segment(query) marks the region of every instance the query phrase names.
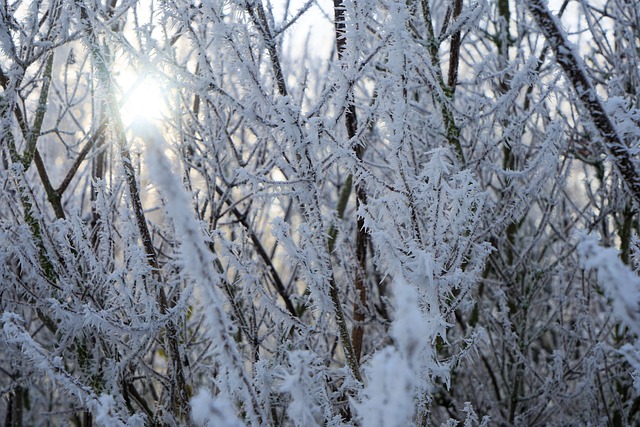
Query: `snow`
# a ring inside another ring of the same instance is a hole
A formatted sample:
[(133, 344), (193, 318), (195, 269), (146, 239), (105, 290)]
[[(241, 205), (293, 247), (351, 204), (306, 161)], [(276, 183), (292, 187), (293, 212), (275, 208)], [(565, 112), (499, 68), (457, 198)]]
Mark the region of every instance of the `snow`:
[(600, 247), (597, 238), (594, 234), (581, 236), (578, 251), (584, 269), (596, 271), (598, 282), (613, 305), (613, 314), (627, 327), (635, 334), (640, 336), (640, 277), (621, 261), (617, 249)]
[(234, 408), (229, 402), (222, 398), (215, 398), (205, 389), (200, 389), (196, 395), (191, 399), (192, 418), (198, 427), (213, 427), (217, 426), (240, 427), (246, 427), (236, 416)]

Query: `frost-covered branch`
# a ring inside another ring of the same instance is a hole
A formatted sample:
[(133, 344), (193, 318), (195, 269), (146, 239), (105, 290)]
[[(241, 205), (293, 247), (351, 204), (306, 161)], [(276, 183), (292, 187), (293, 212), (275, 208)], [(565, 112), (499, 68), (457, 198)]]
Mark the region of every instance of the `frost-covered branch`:
[(606, 112), (588, 75), (584, 62), (561, 28), (561, 24), (551, 13), (543, 0), (527, 0), (527, 6), (554, 51), (555, 59), (562, 68), (573, 86), (580, 100), (588, 112), (593, 123), (600, 133), (606, 150), (612, 155), (615, 164), (636, 203), (640, 205), (640, 174), (638, 165), (628, 145), (622, 138), (610, 116)]

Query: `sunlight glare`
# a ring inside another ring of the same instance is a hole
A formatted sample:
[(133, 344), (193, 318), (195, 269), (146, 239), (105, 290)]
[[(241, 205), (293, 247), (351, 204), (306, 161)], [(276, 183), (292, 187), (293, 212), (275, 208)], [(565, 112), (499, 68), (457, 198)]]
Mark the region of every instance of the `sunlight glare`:
[(159, 82), (149, 77), (139, 77), (132, 75), (122, 79), (122, 84), (124, 95), (121, 110), (123, 121), (129, 126), (137, 121), (152, 122), (159, 122), (166, 111), (166, 106), (165, 97)]

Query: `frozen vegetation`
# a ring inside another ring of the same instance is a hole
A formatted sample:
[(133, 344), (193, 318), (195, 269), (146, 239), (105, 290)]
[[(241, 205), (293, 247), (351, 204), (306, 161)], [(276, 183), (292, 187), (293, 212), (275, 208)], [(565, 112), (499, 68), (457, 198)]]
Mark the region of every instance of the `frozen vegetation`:
[(0, 0), (0, 423), (9, 426), (295, 426), (640, 426), (640, 109), (640, 2), (621, 0), (407, 0)]

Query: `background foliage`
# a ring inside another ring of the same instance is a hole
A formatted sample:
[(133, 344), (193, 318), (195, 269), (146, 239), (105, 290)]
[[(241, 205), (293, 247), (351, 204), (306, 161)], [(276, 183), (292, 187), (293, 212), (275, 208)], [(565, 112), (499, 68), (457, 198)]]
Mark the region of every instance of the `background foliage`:
[(632, 425), (640, 422), (640, 281), (638, 277), (640, 178), (637, 166), (640, 4), (624, 0), (543, 2), (496, 0), (248, 1), (243, 0), (0, 1), (0, 309), (0, 412), (7, 426), (67, 425), (392, 426), (421, 425)]

